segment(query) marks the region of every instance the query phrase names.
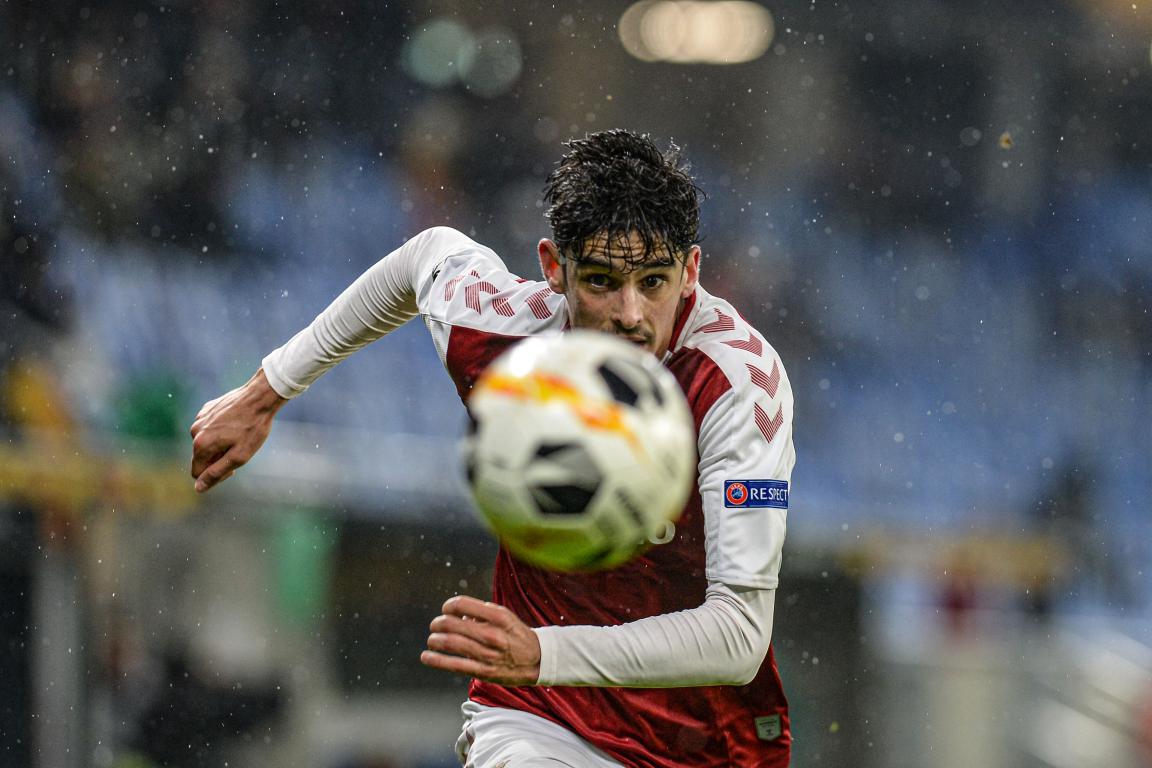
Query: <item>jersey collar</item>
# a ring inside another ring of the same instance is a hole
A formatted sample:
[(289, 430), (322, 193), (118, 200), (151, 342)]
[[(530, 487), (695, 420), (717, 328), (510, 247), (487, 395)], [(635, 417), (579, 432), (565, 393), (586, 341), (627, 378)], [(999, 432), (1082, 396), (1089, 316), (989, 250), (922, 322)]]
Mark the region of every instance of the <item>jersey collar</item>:
[(692, 294), (686, 299), (679, 316), (674, 326), (668, 350), (664, 357), (665, 361), (675, 352), (678, 351), (683, 330), (688, 323), (689, 319), (693, 317), (696, 313), (697, 294), (700, 290), (698, 284)]

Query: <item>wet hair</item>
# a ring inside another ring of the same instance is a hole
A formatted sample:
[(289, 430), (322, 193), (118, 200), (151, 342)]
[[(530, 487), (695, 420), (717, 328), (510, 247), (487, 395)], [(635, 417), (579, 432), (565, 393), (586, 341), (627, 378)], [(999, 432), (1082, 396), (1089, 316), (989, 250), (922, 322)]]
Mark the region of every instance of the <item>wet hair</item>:
[(673, 143), (662, 153), (650, 138), (620, 128), (586, 135), (583, 139), (573, 139), (565, 143), (569, 149), (549, 176), (544, 189), (544, 199), (555, 242), (563, 258), (578, 262), (584, 258), (589, 241), (599, 236), (607, 236), (608, 245), (627, 243), (633, 232), (641, 241), (642, 251), (625, 258), (625, 267), (630, 270), (653, 257), (658, 261), (674, 260), (684, 263), (691, 246), (698, 241), (700, 191), (689, 174), (689, 166), (681, 164), (680, 149)]

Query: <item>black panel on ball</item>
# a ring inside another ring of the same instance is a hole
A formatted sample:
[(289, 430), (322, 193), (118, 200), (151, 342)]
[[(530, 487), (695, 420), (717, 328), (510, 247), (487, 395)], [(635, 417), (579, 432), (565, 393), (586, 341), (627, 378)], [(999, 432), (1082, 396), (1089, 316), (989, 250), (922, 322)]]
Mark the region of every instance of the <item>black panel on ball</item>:
[(558, 485), (554, 486), (538, 486), (530, 488), (532, 495), (541, 513), (547, 515), (579, 515), (586, 511), (596, 492), (595, 488), (590, 489), (574, 485)]
[(615, 401), (630, 406), (635, 406), (639, 398), (639, 394), (634, 387), (630, 384), (606, 363), (599, 366), (598, 371), (608, 387)]

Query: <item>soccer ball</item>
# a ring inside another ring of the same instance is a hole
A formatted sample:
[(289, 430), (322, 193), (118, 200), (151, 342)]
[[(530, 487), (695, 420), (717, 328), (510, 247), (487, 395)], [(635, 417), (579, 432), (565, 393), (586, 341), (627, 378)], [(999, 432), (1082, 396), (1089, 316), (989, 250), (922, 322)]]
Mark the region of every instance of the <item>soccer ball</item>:
[(516, 557), (540, 568), (559, 571), (589, 571), (617, 567), (666, 535), (670, 524), (678, 517), (693, 485), (696, 458), (694, 426), (687, 403), (674, 377), (651, 353), (607, 334), (589, 331), (576, 331), (524, 340), (496, 360), (479, 379), (468, 403), (474, 426), (464, 442), (464, 459), (472, 494), (483, 520)]

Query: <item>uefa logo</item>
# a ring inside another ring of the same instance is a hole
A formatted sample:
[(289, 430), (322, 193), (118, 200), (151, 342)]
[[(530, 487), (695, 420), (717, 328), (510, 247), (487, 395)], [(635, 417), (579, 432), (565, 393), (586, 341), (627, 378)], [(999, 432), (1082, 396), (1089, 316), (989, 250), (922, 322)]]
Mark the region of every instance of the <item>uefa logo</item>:
[(730, 482), (725, 489), (725, 494), (728, 504), (732, 506), (742, 506), (748, 501), (748, 490), (745, 484), (740, 482)]

